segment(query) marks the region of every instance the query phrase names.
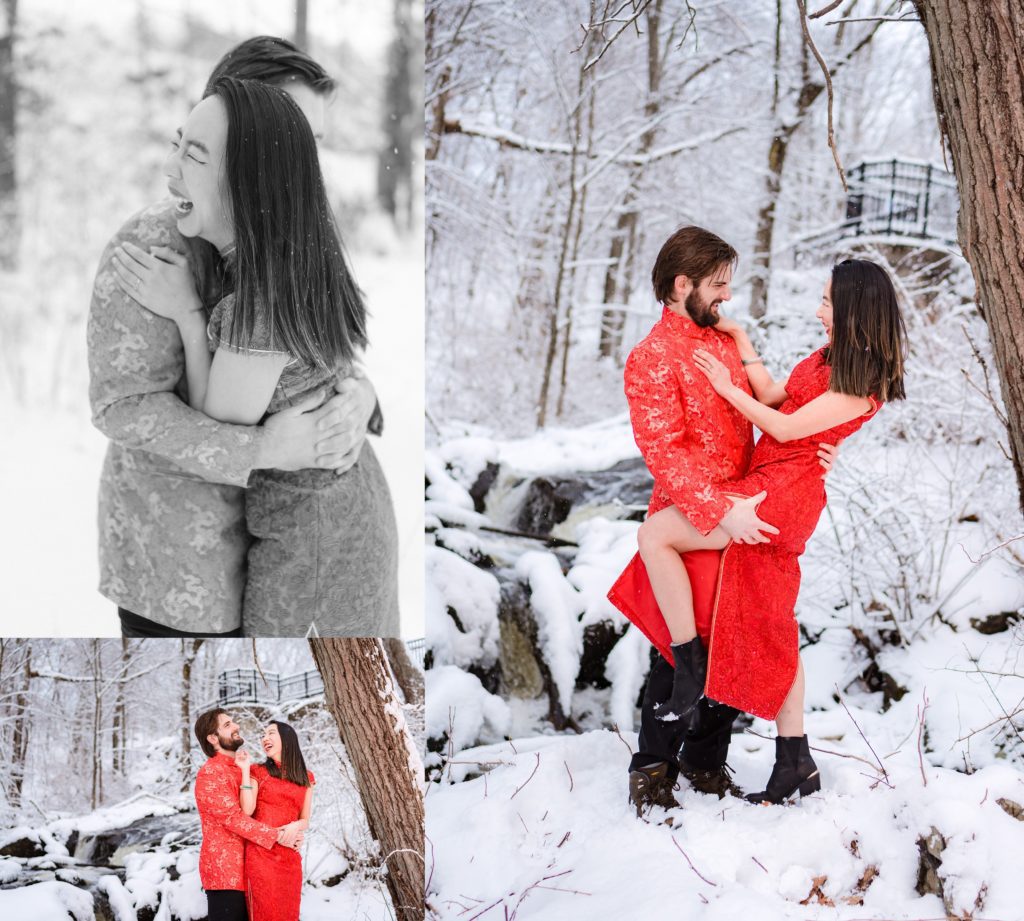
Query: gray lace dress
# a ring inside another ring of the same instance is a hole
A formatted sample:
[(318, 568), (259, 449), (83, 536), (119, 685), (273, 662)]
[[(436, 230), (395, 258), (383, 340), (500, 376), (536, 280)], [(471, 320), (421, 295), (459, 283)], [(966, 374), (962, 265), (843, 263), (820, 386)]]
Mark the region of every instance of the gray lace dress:
[[(399, 630), (397, 591), (397, 533), (391, 497), (382, 469), (369, 442), (365, 441), (356, 465), (341, 475), (317, 468), (299, 471), (255, 470), (249, 480), (246, 495), (246, 522), (253, 541), (248, 553), (248, 568), (243, 605), (243, 634), (250, 636), (398, 636)], [(329, 373), (293, 355), (281, 375), (267, 411), (273, 413), (291, 407), (321, 389), (330, 397), (336, 372)], [(272, 348), (269, 326), (258, 314), (251, 339), (244, 348), (229, 340), (236, 295), (230, 293), (212, 310), (207, 331), (211, 351), (221, 348), (248, 354), (286, 354)]]

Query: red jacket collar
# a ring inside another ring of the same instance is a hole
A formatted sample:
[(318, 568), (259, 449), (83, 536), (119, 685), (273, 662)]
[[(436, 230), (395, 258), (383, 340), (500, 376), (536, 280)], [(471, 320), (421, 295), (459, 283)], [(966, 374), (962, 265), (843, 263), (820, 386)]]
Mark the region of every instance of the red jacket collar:
[(663, 306), (663, 311), (661, 320), (674, 334), (705, 341), (711, 340), (723, 334), (711, 327), (700, 327), (685, 313), (677, 313), (667, 306)]
[(229, 753), (218, 751), (210, 760), (215, 764), (222, 766), (227, 766), (236, 767), (234, 753)]

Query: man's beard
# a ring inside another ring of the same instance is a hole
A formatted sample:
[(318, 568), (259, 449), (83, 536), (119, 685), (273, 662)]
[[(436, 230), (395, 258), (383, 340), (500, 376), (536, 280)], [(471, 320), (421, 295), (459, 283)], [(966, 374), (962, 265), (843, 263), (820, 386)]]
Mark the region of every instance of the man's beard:
[[(698, 289), (694, 288), (687, 297), (684, 303), (685, 310), (696, 325), (703, 328), (714, 326), (718, 322), (719, 316), (711, 305), (702, 301), (698, 295)], [(716, 301), (711, 303), (720, 303)]]
[(226, 740), (218, 734), (218, 742), (222, 750), (228, 752), (234, 752), (241, 748), (245, 741), (241, 737), (235, 738), (228, 737)]

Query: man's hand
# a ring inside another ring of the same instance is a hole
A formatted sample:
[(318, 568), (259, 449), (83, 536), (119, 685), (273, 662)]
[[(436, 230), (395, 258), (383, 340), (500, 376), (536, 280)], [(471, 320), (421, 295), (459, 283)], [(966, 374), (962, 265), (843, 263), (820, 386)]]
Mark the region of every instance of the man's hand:
[(740, 499), (732, 498), (733, 506), (721, 520), (719, 524), (735, 542), (750, 544), (770, 542), (769, 534), (779, 534), (777, 528), (758, 518), (755, 508), (767, 497), (767, 492), (763, 491), (753, 497)]
[(821, 477), (824, 481), (831, 472), (839, 454), (839, 449), (842, 439), (840, 439), (835, 445), (820, 443), (817, 455), (820, 459), (820, 463), (825, 472)]
[(295, 849), (299, 846), (297, 843), (302, 831), (297, 821), (283, 826), (278, 829), (278, 843), (286, 847)]
[(291, 470), (311, 468), (333, 469), (339, 474), (349, 470), (358, 458), (366, 435), (366, 427), (375, 403), (372, 385), (358, 379), (346, 379), (338, 385), (339, 392), (317, 409), (324, 392), (318, 392), (295, 406), (269, 416), (263, 424), (265, 439), (258, 462), (258, 467)]

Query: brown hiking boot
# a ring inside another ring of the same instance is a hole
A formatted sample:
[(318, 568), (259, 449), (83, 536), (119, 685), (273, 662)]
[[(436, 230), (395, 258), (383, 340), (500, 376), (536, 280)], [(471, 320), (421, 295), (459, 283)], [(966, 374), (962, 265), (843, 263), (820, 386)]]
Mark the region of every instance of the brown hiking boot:
[(743, 791), (732, 781), (732, 770), (724, 764), (716, 768), (704, 770), (692, 768), (683, 763), (680, 768), (680, 774), (689, 781), (691, 788), (701, 793), (709, 795), (714, 794), (720, 799), (729, 794), (737, 798), (743, 798)]
[(637, 818), (642, 817), (644, 811), (656, 805), (669, 809), (674, 808), (678, 805), (673, 794), (673, 789), (677, 786), (674, 780), (669, 777), (669, 767), (668, 762), (663, 761), (629, 772), (629, 801), (636, 808)]

